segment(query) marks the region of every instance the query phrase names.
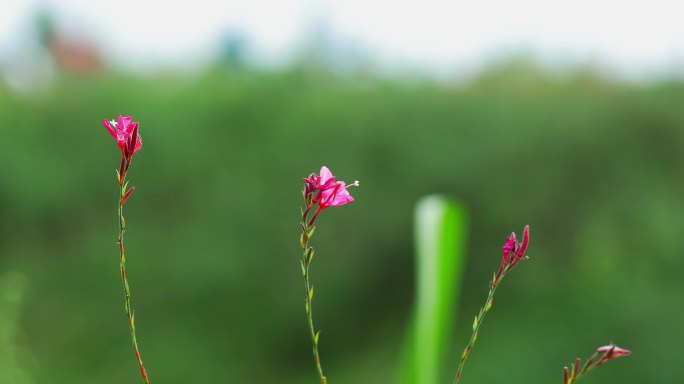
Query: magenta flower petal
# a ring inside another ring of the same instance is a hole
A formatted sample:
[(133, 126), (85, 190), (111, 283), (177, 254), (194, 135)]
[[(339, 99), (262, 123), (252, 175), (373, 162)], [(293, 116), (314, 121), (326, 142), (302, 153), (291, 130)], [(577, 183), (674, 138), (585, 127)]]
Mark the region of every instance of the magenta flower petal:
[(112, 136), (112, 137), (116, 139), (117, 136), (116, 135), (115, 130), (111, 125), (109, 121), (105, 119), (104, 121), (103, 119), (103, 124)]
[(350, 195), (344, 182), (341, 181), (337, 183), (338, 187), (334, 195), (330, 204), (334, 206), (341, 206), (353, 202), (354, 198)]
[(511, 252), (515, 252), (515, 250), (517, 246), (517, 241), (516, 236), (514, 232), (512, 232), (510, 236), (507, 239), (505, 243), (502, 248), (504, 260), (508, 260), (508, 257)]
[(326, 189), (321, 191), (321, 199), (320, 204), (321, 208), (326, 208), (330, 206), (341, 206), (345, 205), (354, 201), (354, 198), (350, 195), (344, 182), (340, 181), (334, 183), (334, 187)]
[(320, 171), (320, 180), (319, 185), (324, 185), (330, 181), (328, 180), (334, 180), (334, 177), (331, 171), (325, 166), (323, 166)]
[(121, 127), (119, 128), (126, 133), (128, 133), (129, 132), (127, 128), (131, 122), (132, 118), (132, 116), (123, 116), (119, 115), (118, 120), (118, 124), (116, 125)]

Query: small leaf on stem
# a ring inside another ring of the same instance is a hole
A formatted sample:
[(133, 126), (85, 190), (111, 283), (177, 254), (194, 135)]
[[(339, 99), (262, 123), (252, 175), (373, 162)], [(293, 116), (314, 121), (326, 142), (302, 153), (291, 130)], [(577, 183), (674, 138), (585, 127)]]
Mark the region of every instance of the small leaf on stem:
[(307, 264), (310, 264), (314, 256), (315, 250), (311, 247), (309, 247), (307, 255)]

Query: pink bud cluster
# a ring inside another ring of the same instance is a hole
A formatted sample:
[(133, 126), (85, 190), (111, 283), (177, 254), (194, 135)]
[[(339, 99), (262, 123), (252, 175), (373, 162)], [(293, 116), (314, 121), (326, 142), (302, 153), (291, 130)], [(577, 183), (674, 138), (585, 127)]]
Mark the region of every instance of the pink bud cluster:
[(527, 258), (526, 257), (525, 253), (529, 243), (530, 234), (529, 233), (529, 225), (524, 227), (522, 242), (517, 242), (516, 234), (513, 231), (506, 241), (502, 248), (503, 254), (501, 265), (494, 278), (492, 285), (496, 285), (503, 275), (513, 268), (520, 261)]
[(609, 360), (616, 359), (625, 356), (630, 355), (631, 351), (619, 347), (611, 343), (610, 345), (602, 346), (597, 349), (593, 356), (586, 361), (582, 367), (581, 364), (581, 359), (577, 358), (571, 368), (565, 367), (563, 373), (563, 384), (573, 384), (581, 377), (594, 368), (599, 366)]

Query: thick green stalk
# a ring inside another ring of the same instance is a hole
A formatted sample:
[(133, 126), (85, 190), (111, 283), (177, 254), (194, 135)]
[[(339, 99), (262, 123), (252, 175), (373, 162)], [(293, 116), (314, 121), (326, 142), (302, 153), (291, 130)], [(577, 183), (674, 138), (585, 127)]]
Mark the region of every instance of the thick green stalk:
[(142, 377), (145, 384), (149, 384), (148, 376), (140, 355), (135, 329), (134, 316), (134, 311), (132, 310), (130, 290), (126, 275), (126, 266), (124, 246), (125, 220), (123, 214), (123, 208), (126, 184), (125, 180), (121, 180), (120, 187), (120, 195), (118, 207), (119, 227), (118, 242), (120, 253), (120, 265), (121, 277), (124, 290), (125, 306), (125, 313), (128, 319), (129, 326), (136, 359), (140, 367)]

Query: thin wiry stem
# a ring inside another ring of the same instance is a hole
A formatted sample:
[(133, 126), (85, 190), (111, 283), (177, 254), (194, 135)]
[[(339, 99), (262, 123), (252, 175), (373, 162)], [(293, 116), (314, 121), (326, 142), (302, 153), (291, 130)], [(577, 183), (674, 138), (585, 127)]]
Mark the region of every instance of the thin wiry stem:
[(314, 253), (313, 247), (308, 246), (308, 242), (312, 236), (315, 228), (314, 223), (319, 211), (317, 211), (309, 221), (308, 214), (313, 206), (313, 202), (308, 200), (306, 209), (302, 214), (301, 228), (302, 232), (300, 240), (302, 252), (302, 257), (301, 264), (302, 272), (305, 282), (305, 305), (307, 317), (307, 322), (313, 347), (313, 355), (317, 373), (319, 377), (321, 384), (327, 384), (327, 379), (323, 372), (320, 359), (320, 355), (318, 349), (319, 334), (315, 329), (312, 312), (313, 286), (310, 282), (310, 272), (309, 270)]
[(140, 355), (135, 329), (134, 315), (134, 311), (132, 310), (130, 290), (126, 275), (126, 263), (124, 249), (125, 220), (123, 214), (123, 208), (126, 184), (125, 177), (120, 177), (120, 195), (118, 207), (119, 227), (118, 242), (120, 253), (120, 265), (121, 277), (124, 290), (125, 308), (125, 313), (128, 319), (129, 326), (136, 359), (139, 365), (143, 381), (145, 384), (149, 384), (148, 376)]
[(463, 352), (460, 358), (459, 366), (453, 383), (458, 383), (461, 377), (464, 366), (475, 344), (481, 326), (486, 316), (493, 304), (493, 300), (496, 289), (503, 278), (506, 272), (511, 269), (507, 269), (497, 278), (493, 279), (490, 283), (490, 287), (488, 295), (484, 305), (481, 309), (473, 324), (473, 331), (468, 343)]

